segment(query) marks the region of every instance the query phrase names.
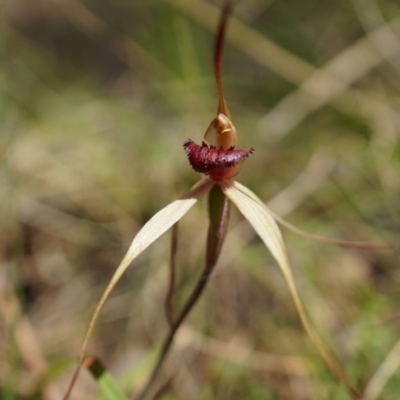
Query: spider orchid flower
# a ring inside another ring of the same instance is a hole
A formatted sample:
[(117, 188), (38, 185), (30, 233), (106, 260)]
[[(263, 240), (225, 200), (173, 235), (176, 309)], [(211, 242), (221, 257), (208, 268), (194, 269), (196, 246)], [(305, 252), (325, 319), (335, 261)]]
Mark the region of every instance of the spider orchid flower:
[(172, 202), (152, 217), (137, 234), (123, 259), (117, 268), (98, 304), (90, 322), (82, 347), (77, 367), (64, 400), (68, 398), (76, 380), (80, 369), (84, 362), (89, 341), (100, 313), (115, 286), (132, 262), (148, 247), (182, 218), (195, 204), (199, 198), (209, 194), (209, 228), (207, 242), (205, 268), (200, 280), (176, 320), (169, 309), (167, 316), (170, 327), (170, 331), (163, 345), (158, 362), (146, 386), (136, 399), (145, 399), (158, 374), (179, 327), (194, 305), (202, 292), (212, 271), (217, 263), (227, 231), (231, 203), (233, 203), (251, 225), (269, 250), (282, 272), (301, 322), (309, 338), (332, 372), (347, 388), (353, 399), (362, 399), (362, 392), (354, 386), (341, 364), (319, 336), (308, 316), (297, 289), (283, 239), (276, 220), (290, 228), (314, 239), (340, 246), (350, 247), (383, 249), (390, 247), (385, 244), (337, 241), (318, 237), (301, 231), (275, 216), (253, 192), (233, 179), (239, 172), (245, 160), (253, 153), (254, 149), (250, 148), (242, 150), (235, 148), (238, 144), (238, 136), (230, 115), (225, 99), (222, 80), (222, 53), (225, 33), (229, 12), (228, 4), (223, 11), (219, 26), (214, 55), (214, 66), (219, 99), (218, 103), (217, 114), (206, 131), (204, 139), (210, 144), (203, 142), (199, 145), (188, 139), (183, 146), (191, 165), (195, 171), (206, 175), (184, 196)]

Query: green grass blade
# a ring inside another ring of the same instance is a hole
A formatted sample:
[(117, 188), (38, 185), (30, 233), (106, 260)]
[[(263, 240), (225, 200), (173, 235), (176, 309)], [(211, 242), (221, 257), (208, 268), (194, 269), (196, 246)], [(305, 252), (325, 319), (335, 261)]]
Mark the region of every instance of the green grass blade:
[(111, 375), (107, 371), (105, 367), (100, 360), (94, 357), (89, 357), (84, 360), (84, 365), (89, 371), (98, 383), (106, 399), (111, 400), (128, 400), (128, 398), (124, 395)]

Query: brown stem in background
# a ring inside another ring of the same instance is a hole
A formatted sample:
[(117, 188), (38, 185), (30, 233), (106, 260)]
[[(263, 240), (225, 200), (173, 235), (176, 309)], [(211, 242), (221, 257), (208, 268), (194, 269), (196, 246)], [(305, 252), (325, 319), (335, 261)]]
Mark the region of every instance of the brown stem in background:
[(167, 393), (171, 390), (171, 385), (172, 377), (171, 377), (160, 387), (154, 395), (151, 400), (157, 400), (161, 399), (162, 396)]
[(208, 231), (207, 242), (206, 261), (204, 269), (194, 289), (179, 315), (172, 325), (168, 334), (164, 342), (156, 365), (147, 383), (140, 393), (134, 397), (137, 400), (144, 400), (149, 393), (161, 370), (164, 362), (171, 348), (176, 332), (195, 305), (203, 292), (216, 265), (218, 260), (227, 231), (230, 212), (230, 202), (224, 195), (217, 184), (211, 190), (209, 196), (209, 215), (210, 223)]

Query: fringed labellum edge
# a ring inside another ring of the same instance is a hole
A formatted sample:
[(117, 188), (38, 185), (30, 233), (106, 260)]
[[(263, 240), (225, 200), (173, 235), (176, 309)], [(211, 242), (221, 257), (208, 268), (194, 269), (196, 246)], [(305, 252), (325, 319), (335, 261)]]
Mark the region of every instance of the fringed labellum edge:
[(205, 173), (212, 179), (218, 181), (229, 179), (236, 175), (239, 171), (242, 163), (254, 150), (253, 148), (240, 150), (236, 150), (233, 146), (226, 150), (220, 148), (218, 149), (214, 146), (210, 146), (203, 142), (200, 146), (191, 140), (187, 140), (183, 146), (192, 167), (196, 172)]

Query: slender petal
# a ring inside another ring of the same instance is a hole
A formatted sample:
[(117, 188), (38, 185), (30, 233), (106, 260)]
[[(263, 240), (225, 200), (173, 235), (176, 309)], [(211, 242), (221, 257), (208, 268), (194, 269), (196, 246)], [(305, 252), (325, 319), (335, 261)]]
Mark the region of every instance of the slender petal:
[(125, 256), (116, 270), (101, 298), (91, 319), (81, 350), (77, 367), (72, 378), (70, 385), (66, 394), (64, 400), (68, 399), (79, 372), (81, 366), (85, 356), (89, 340), (100, 313), (111, 292), (117, 283), (134, 259), (187, 213), (200, 197), (207, 193), (215, 183), (206, 177), (196, 185), (183, 197), (171, 203), (152, 217), (142, 228), (135, 237)]
[(353, 385), (340, 363), (324, 343), (313, 326), (307, 314), (298, 292), (289, 262), (283, 240), (278, 227), (273, 217), (267, 208), (257, 196), (247, 188), (237, 182), (225, 181), (219, 184), (228, 198), (237, 206), (239, 210), (253, 227), (262, 240), (269, 249), (280, 267), (287, 284), (295, 306), (301, 321), (310, 339), (332, 371), (347, 387), (352, 394), (354, 399), (360, 399), (361, 395)]
[(290, 230), (307, 238), (318, 242), (335, 246), (347, 248), (351, 248), (367, 250), (389, 250), (393, 248), (392, 244), (381, 242), (371, 242), (357, 241), (339, 240), (325, 237), (313, 234), (300, 229), (293, 225), (288, 222), (276, 214), (271, 212), (276, 221)]
[[(341, 247), (350, 248), (354, 248), (372, 250), (388, 250), (393, 248), (392, 244), (381, 242), (374, 242), (352, 241), (338, 240), (324, 237), (307, 232), (300, 229), (291, 224), (285, 220), (275, 213), (268, 209), (268, 211), (276, 221), (284, 226), (290, 230), (307, 238), (315, 241), (336, 246)], [(251, 191), (246, 187), (237, 182), (235, 182), (236, 187), (242, 192), (263, 206), (266, 207), (264, 203)]]

